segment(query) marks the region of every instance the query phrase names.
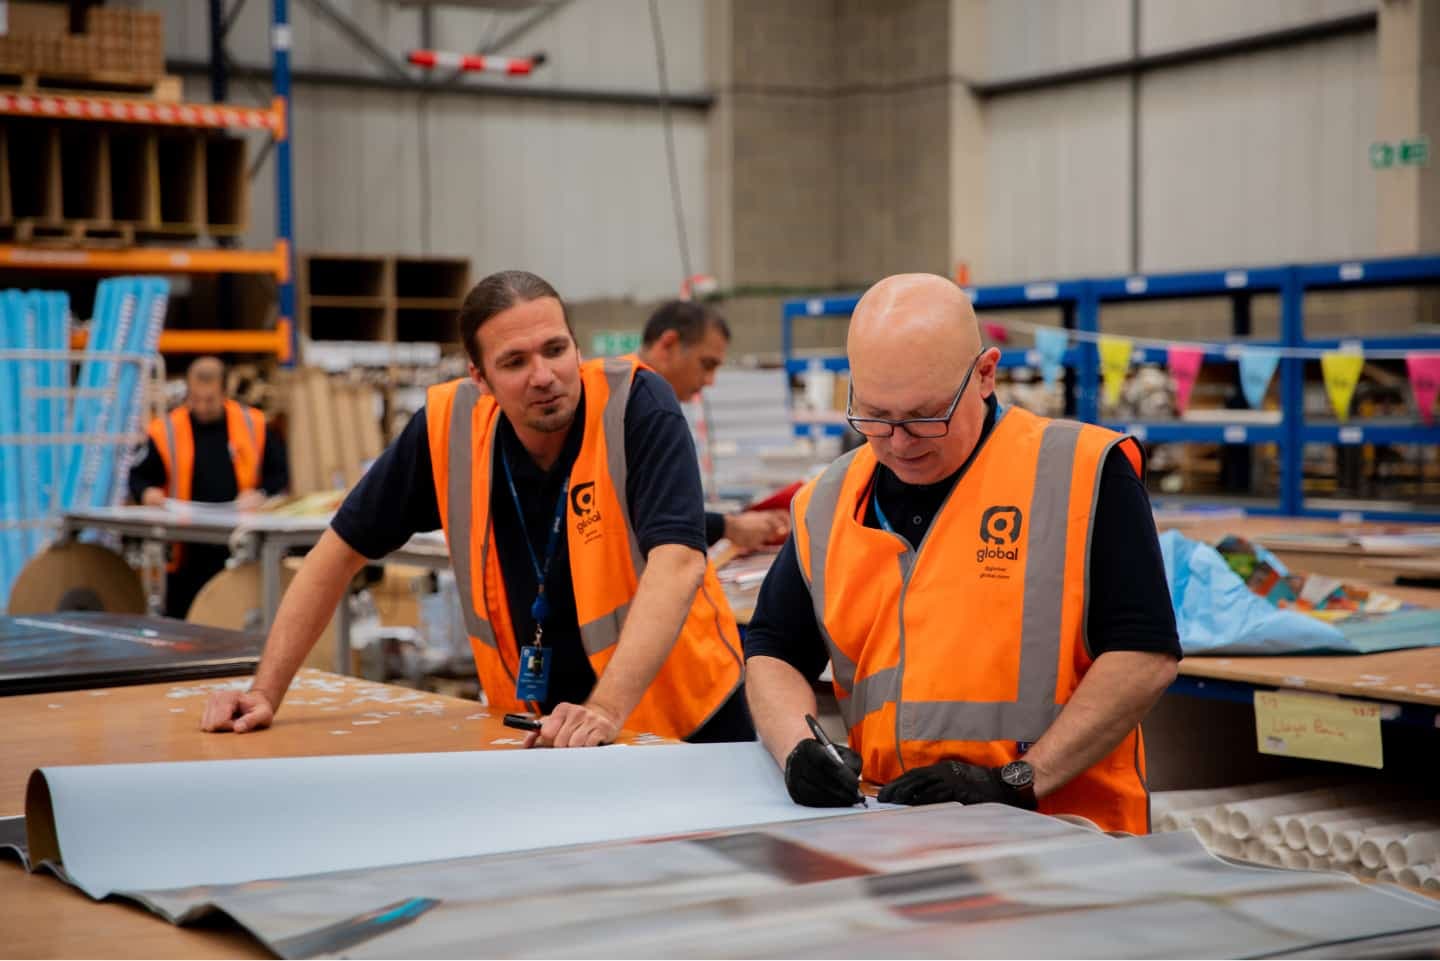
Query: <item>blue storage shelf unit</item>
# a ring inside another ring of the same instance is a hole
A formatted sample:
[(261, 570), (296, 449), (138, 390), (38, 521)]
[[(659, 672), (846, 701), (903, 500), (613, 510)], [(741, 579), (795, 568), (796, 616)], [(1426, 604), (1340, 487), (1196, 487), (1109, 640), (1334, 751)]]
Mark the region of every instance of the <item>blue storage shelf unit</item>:
[[(1293, 269), (1282, 267), (1270, 267), (1127, 276), (1097, 279), (1091, 282), (1096, 306), (1096, 332), (1104, 330), (1105, 305), (1146, 301), (1226, 297), (1232, 304), (1231, 329), (1223, 347), (1205, 352), (1206, 363), (1237, 360), (1243, 347), (1283, 347), (1288, 341), (1285, 333), (1299, 321)], [(1237, 418), (1234, 422), (1200, 423), (1177, 421), (1107, 423), (1110, 428), (1133, 435), (1147, 443), (1183, 442), (1239, 445), (1278, 444), (1284, 452), (1289, 440), (1283, 419), (1280, 424), (1258, 424)], [(1249, 301), (1256, 294), (1279, 295), (1281, 302), (1281, 335), (1280, 339), (1250, 338)], [(1278, 498), (1247, 498), (1243, 503), (1248, 514), (1292, 514), (1296, 508), (1285, 498), (1291, 473), (1298, 479), (1299, 465), (1282, 456), (1279, 465), (1281, 485)], [(1278, 369), (1282, 398), (1291, 387), (1299, 398), (1303, 368), (1300, 363), (1283, 360)], [(1170, 500), (1187, 505), (1206, 502), (1241, 503), (1232, 495), (1168, 498), (1156, 495), (1157, 507)], [(1137, 348), (1132, 356), (1135, 363), (1165, 363), (1167, 351), (1161, 347)]]
[[(1091, 336), (1102, 331), (1105, 304), (1165, 299), (1230, 297), (1235, 309), (1229, 338), (1212, 338), (1218, 347), (1206, 353), (1206, 361), (1234, 361), (1245, 346), (1329, 350), (1353, 347), (1372, 350), (1440, 350), (1440, 335), (1306, 338), (1304, 310), (1306, 292), (1405, 286), (1440, 285), (1440, 256), (1413, 257), (1162, 274), (1121, 276), (965, 288), (977, 310), (1060, 307), (1065, 327)], [(1278, 368), (1282, 414), (1279, 424), (1257, 424), (1241, 418), (1232, 423), (1193, 423), (1173, 420), (1150, 423), (1107, 423), (1109, 427), (1135, 434), (1146, 443), (1185, 442), (1228, 444), (1278, 444), (1281, 453), (1279, 498), (1260, 502), (1230, 497), (1156, 497), (1157, 507), (1166, 501), (1242, 503), (1246, 513), (1428, 521), (1440, 521), (1440, 510), (1353, 510), (1305, 505), (1302, 462), (1303, 444), (1440, 444), (1440, 428), (1413, 422), (1351, 420), (1347, 423), (1306, 423), (1303, 408), (1305, 358), (1284, 356)], [(789, 300), (782, 308), (782, 345), (787, 375), (803, 374), (813, 362), (838, 373), (849, 369), (845, 356), (796, 357), (791, 326), (798, 317), (849, 317), (858, 301), (858, 294)], [(1100, 377), (1097, 346), (1086, 340), (1073, 345), (1065, 354), (1068, 414), (1089, 422), (1099, 422)], [(1249, 298), (1255, 294), (1279, 295), (1280, 338), (1249, 338)], [(795, 419), (796, 436), (841, 435), (848, 427), (839, 418)], [(1010, 349), (1001, 351), (1000, 367), (1039, 366), (1034, 350)], [(1136, 345), (1134, 362), (1164, 363), (1164, 349)]]

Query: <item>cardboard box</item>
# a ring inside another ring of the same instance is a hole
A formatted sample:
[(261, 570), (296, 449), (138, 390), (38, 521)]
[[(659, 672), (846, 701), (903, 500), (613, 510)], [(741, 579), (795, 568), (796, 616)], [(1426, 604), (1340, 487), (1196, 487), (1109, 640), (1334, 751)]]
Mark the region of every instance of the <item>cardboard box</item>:
[(69, 33), (69, 12), (67, 3), (34, 2), (30, 0), (10, 0), (5, 3), (5, 35), (10, 36), (64, 35)]

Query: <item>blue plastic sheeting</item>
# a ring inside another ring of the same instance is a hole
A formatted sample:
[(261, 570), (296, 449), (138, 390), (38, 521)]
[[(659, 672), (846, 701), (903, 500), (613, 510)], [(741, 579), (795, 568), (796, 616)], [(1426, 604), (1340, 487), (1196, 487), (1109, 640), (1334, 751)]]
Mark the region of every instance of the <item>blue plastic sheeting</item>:
[(0, 604), (8, 597), (11, 584), (29, 558), (42, 548), (53, 532), (49, 523), (68, 508), (107, 506), (121, 500), (133, 446), (128, 440), (142, 431), (144, 358), (155, 353), (168, 299), (169, 281), (156, 278), (110, 278), (99, 283), (86, 349), (76, 381), (72, 384), (69, 359), (70, 311), (66, 293), (11, 290), (0, 292), (0, 468)]
[(1187, 655), (1239, 655), (1360, 654), (1440, 644), (1440, 610), (1405, 610), (1383, 615), (1355, 615), (1340, 624), (1330, 624), (1299, 612), (1278, 609), (1252, 591), (1212, 546), (1187, 538), (1175, 531), (1167, 531), (1159, 537), (1183, 652)]

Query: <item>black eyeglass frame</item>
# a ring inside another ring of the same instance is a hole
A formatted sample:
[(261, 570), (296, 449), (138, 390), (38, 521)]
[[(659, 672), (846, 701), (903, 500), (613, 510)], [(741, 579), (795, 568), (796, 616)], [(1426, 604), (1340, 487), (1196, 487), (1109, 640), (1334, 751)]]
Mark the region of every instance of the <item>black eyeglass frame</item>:
[[(853, 381), (848, 388), (846, 419), (850, 426), (863, 436), (880, 438), (892, 436), (897, 426), (916, 439), (933, 439), (946, 436), (949, 431), (949, 426), (960, 401), (971, 380), (978, 361), (985, 354), (983, 349), (972, 361), (944, 416), (899, 419), (869, 418), (858, 417), (853, 414)], [(918, 433), (911, 427), (918, 424), (939, 425), (938, 433)], [(884, 428), (883, 432), (874, 432), (864, 429), (862, 425)]]

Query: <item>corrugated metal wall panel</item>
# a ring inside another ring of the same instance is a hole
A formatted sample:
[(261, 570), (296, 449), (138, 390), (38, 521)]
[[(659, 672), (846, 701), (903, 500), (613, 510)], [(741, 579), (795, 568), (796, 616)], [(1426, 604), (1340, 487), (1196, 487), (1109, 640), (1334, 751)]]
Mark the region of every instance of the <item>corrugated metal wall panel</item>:
[(1128, 171), (1129, 83), (1122, 78), (999, 98), (987, 105), (987, 275), (976, 280), (986, 283), (1049, 276), (1070, 276), (1125, 271), (1129, 255)]
[(1375, 9), (1376, 0), (1222, 0), (1141, 0), (1141, 49), (1144, 54), (1208, 43), (1273, 30), (1287, 28)]
[(1363, 256), (1376, 251), (1375, 182), (1366, 157), (1376, 110), (1376, 60), (1373, 36), (1363, 35), (1155, 73), (1143, 80), (1141, 120), (1142, 268), (1151, 270)]
[[(422, 122), (418, 94), (299, 85), (294, 93), (296, 238), (302, 248), (366, 252), (423, 252), (471, 256), (477, 276), (501, 266), (528, 268), (548, 277), (568, 298), (673, 296), (682, 278), (658, 108), (429, 96)], [(556, 68), (547, 83), (654, 91), (657, 81), (645, 0), (589, 0), (569, 5), (517, 45), (523, 50), (547, 48)], [(673, 113), (683, 206), (695, 270), (709, 269), (705, 168), (707, 119), (693, 110)], [(665, 36), (672, 90), (695, 90), (703, 86), (703, 23), (698, 0), (664, 4)], [(371, 71), (347, 41), (295, 2), (295, 48), (300, 65)], [(203, 4), (171, 0), (165, 6), (173, 56), (205, 57), (207, 23)], [(416, 12), (372, 1), (353, 5), (354, 16), (401, 51), (415, 41)], [(233, 35), (234, 57), (244, 62), (269, 62), (264, 46), (266, 3), (251, 3)], [(267, 245), (274, 233), (273, 182), (268, 166), (253, 183), (249, 245)], [(436, 18), (444, 24), (470, 22), (473, 28), (437, 30), (441, 45), (469, 49), (483, 38), (487, 14), (452, 10)], [(421, 129), (428, 130), (431, 210), (429, 237), (422, 237)], [(209, 95), (206, 80), (190, 78), (188, 95), (203, 100)], [(236, 84), (235, 100), (245, 99), (246, 87)]]
[(986, 8), (987, 62), (981, 67), (959, 67), (961, 74), (997, 79), (1125, 58), (1130, 55), (1130, 0), (990, 0)]

